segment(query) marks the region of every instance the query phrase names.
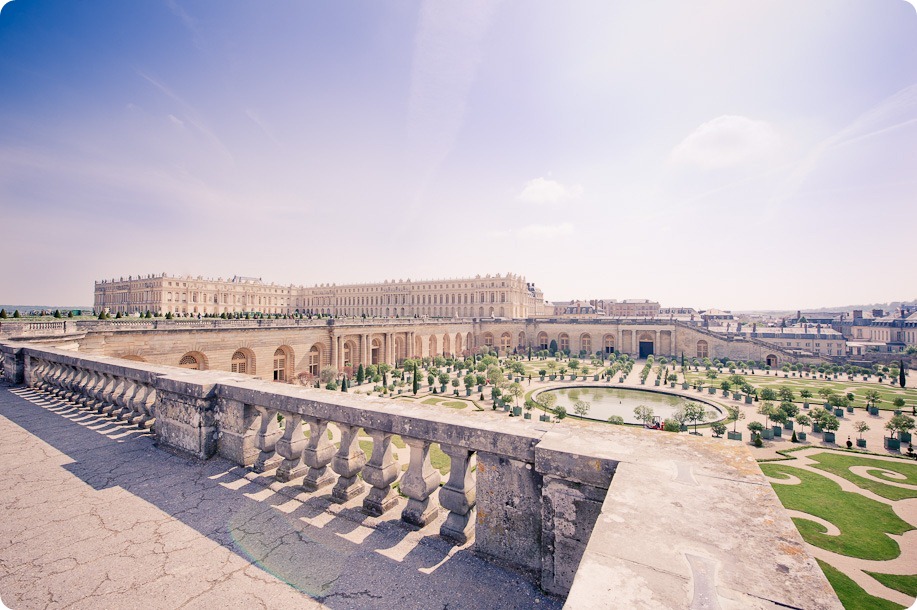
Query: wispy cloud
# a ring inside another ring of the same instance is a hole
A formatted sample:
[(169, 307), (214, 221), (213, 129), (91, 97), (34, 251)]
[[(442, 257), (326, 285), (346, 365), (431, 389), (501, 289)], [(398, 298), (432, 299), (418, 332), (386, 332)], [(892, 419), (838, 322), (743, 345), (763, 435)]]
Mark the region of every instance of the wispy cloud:
[(692, 165), (705, 169), (719, 169), (762, 160), (777, 151), (780, 146), (780, 138), (775, 129), (765, 121), (753, 120), (743, 116), (723, 115), (701, 125), (674, 148), (671, 157), (674, 162)]
[(554, 204), (578, 197), (582, 195), (583, 189), (581, 185), (566, 186), (560, 182), (542, 177), (528, 181), (517, 197), (521, 202), (540, 204)]
[(217, 135), (208, 127), (200, 117), (195, 108), (176, 93), (169, 87), (157, 79), (143, 72), (138, 70), (137, 74), (152, 85), (164, 95), (174, 101), (181, 108), (184, 121), (190, 124), (206, 138), (211, 144), (215, 148), (229, 161), (233, 163), (234, 159), (232, 154)]

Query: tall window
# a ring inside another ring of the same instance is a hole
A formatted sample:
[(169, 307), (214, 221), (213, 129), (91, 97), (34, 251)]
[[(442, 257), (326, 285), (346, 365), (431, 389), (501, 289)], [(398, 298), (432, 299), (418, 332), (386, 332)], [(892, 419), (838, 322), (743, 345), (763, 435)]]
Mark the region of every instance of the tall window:
[(282, 349), (278, 348), (274, 353), (273, 364), (273, 377), (274, 381), (282, 382), (286, 381), (286, 354)]
[(558, 348), (563, 351), (569, 350), (569, 339), (568, 335), (564, 333), (559, 336), (558, 344)]
[(697, 342), (696, 358), (708, 358), (708, 344), (705, 340), (701, 340)]
[(245, 354), (245, 353), (240, 350), (235, 352), (232, 357), (231, 364), (231, 371), (235, 373), (248, 373), (248, 359)]

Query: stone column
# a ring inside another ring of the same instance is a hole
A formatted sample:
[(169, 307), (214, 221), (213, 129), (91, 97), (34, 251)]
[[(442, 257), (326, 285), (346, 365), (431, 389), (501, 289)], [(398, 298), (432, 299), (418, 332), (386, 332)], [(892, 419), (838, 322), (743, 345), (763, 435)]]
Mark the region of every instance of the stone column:
[(285, 426), (283, 436), (276, 442), (275, 449), (278, 455), (284, 458), (277, 470), (275, 477), (282, 482), (287, 482), (303, 474), (306, 468), (303, 462), (303, 451), (307, 445), (307, 441), (303, 433), (302, 424), (302, 416), (295, 413), (283, 413), (285, 420)]
[(374, 430), (367, 430), (373, 442), (373, 450), (369, 461), (363, 468), (362, 478), (372, 486), (363, 503), (364, 511), (373, 516), (380, 516), (395, 506), (398, 502), (398, 496), (392, 486), (398, 475), (398, 468), (393, 456), (391, 445), (392, 434)]
[(312, 492), (331, 484), (334, 480), (334, 474), (328, 471), (328, 466), (335, 452), (335, 448), (327, 437), (328, 420), (305, 416), (302, 420), (310, 426), (310, 437), (303, 453), (303, 461), (309, 468), (302, 485), (305, 490)]
[(255, 445), (259, 453), (252, 468), (255, 472), (264, 472), (278, 466), (283, 458), (275, 453), (276, 444), (282, 434), (277, 418), (277, 411), (266, 407), (255, 406), (256, 411), (260, 414), (259, 430), (255, 439)]
[(359, 426), (344, 424), (337, 424), (342, 434), (339, 451), (332, 457), (331, 466), (333, 471), (340, 475), (338, 480), (332, 491), (332, 501), (339, 503), (344, 503), (362, 493), (365, 485), (357, 476), (362, 469), (366, 461), (365, 455), (359, 445), (358, 440)]
[(431, 502), (430, 496), (437, 488), (441, 479), (440, 473), (431, 467), (429, 455), (430, 442), (403, 436), (403, 439), (410, 449), (410, 464), (401, 481), (400, 491), (409, 499), (402, 513), (402, 520), (419, 527), (423, 527), (435, 519), (439, 508)]
[(448, 481), (441, 489), (439, 495), (439, 504), (449, 511), (446, 521), (441, 525), (440, 535), (461, 545), (473, 538), (476, 500), (476, 492), (474, 479), (471, 469), (471, 452), (464, 448), (445, 444), (440, 447), (451, 458), (451, 467)]
[(658, 355), (662, 355), (661, 354), (660, 331), (656, 330), (655, 333), (654, 349), (654, 353)]

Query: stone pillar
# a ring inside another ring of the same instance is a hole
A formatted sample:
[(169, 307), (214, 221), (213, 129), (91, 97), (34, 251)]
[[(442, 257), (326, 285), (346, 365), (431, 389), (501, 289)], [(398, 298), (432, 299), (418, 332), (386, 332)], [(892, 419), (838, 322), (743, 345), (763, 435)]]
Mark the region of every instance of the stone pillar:
[(332, 491), (332, 501), (339, 503), (344, 503), (362, 493), (365, 485), (357, 476), (362, 469), (366, 461), (365, 455), (359, 445), (358, 440), (359, 427), (346, 424), (337, 424), (341, 432), (341, 440), (339, 449), (332, 459), (331, 464), (333, 471), (340, 475), (337, 482)]
[(310, 437), (303, 453), (303, 461), (309, 468), (302, 485), (306, 491), (314, 492), (334, 482), (334, 474), (329, 471), (328, 466), (335, 452), (335, 448), (327, 437), (328, 420), (305, 416), (302, 420), (310, 426)]
[(366, 333), (362, 335), (362, 344), (363, 354), (360, 360), (364, 363), (364, 368), (371, 363), (371, 343), (370, 334)]
[(283, 413), (285, 426), (283, 436), (276, 442), (275, 449), (278, 455), (284, 458), (274, 477), (281, 482), (287, 482), (303, 474), (307, 467), (303, 463), (303, 451), (307, 445), (307, 441), (303, 433), (302, 424), (302, 416), (295, 413)]
[[(154, 428), (157, 444), (201, 459), (207, 459), (217, 451), (216, 424), (214, 413), (213, 383), (194, 380), (195, 373), (190, 371), (179, 374), (175, 377), (163, 376), (155, 379), (154, 386), (158, 399), (156, 407), (156, 423)], [(119, 380), (108, 375), (109, 381), (99, 392), (99, 403), (103, 410)]]
[(363, 503), (364, 511), (373, 516), (380, 516), (395, 506), (398, 502), (398, 496), (392, 487), (398, 475), (398, 468), (393, 456), (391, 445), (392, 434), (375, 430), (367, 430), (373, 442), (373, 450), (369, 461), (363, 468), (362, 478), (372, 486)]
[(275, 453), (276, 444), (282, 434), (277, 418), (277, 411), (266, 407), (254, 406), (260, 416), (259, 429), (255, 439), (255, 445), (259, 452), (252, 468), (255, 472), (264, 472), (278, 466), (283, 458)]
[(439, 503), (449, 511), (446, 521), (442, 524), (440, 531), (441, 536), (462, 545), (474, 537), (474, 523), (476, 500), (476, 493), (474, 479), (471, 469), (471, 452), (464, 448), (445, 444), (440, 447), (451, 458), (451, 467), (448, 481), (441, 489), (439, 493)]
[(654, 350), (654, 354), (658, 355), (662, 355), (661, 352), (660, 333), (657, 329), (655, 332)]
[(536, 577), (541, 572), (541, 491), (542, 477), (535, 470), (532, 464), (493, 454), (477, 452), (476, 495), (477, 504), (475, 538), (475, 551), (514, 565)]
[[(337, 368), (336, 364), (338, 355), (337, 352), (337, 338), (332, 332), (329, 343), (329, 360), (328, 365)], [(321, 363), (320, 370), (324, 365), (324, 363)]]
[(435, 519), (439, 508), (431, 502), (430, 496), (438, 487), (441, 478), (440, 473), (431, 467), (429, 455), (430, 442), (403, 436), (404, 441), (410, 449), (410, 464), (401, 481), (400, 491), (409, 499), (402, 513), (402, 520), (419, 527), (423, 527)]

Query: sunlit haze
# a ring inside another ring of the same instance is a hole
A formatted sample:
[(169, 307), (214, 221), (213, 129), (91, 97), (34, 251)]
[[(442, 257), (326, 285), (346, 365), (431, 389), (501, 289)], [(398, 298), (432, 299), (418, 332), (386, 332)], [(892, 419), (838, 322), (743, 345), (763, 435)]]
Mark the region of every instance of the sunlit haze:
[(341, 283), (519, 273), (539, 285), (547, 299), (651, 298), (666, 306), (738, 309), (814, 307), (916, 298), (917, 284), (913, 256), (917, 202), (917, 10), (904, 0), (775, 0), (764, 2), (531, 2), (254, 2), (14, 0), (0, 11), (0, 197), (4, 260), (0, 268), (0, 303), (91, 304), (94, 279), (164, 273), (218, 277), (253, 276), (282, 284)]

